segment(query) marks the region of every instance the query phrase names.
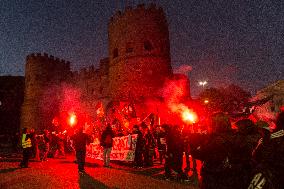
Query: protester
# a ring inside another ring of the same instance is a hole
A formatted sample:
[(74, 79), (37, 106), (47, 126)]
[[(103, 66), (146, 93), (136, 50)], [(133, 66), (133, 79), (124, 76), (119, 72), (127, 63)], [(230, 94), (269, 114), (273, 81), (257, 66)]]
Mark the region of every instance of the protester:
[(61, 132), (59, 132), (56, 136), (57, 146), (56, 144), (57, 148), (54, 155), (55, 158), (65, 158), (65, 154), (64, 141), (64, 134)]
[(50, 148), (50, 137), (49, 132), (48, 130), (44, 130), (43, 139), (44, 144), (42, 145), (44, 145), (43, 149), (43, 153), (41, 154), (43, 154), (41, 158), (41, 161), (48, 161), (47, 159)]
[(77, 131), (73, 137), (72, 138), (74, 142), (74, 145), (76, 153), (76, 157), (78, 165), (78, 170), (80, 174), (84, 174), (85, 173), (84, 164), (85, 166), (86, 149), (86, 145), (90, 143), (91, 141), (91, 139), (87, 134), (83, 133), (83, 126), (79, 125), (78, 125), (79, 127)]
[(167, 133), (166, 137), (166, 141), (167, 149), (165, 159), (165, 177), (167, 180), (171, 178), (171, 174), (172, 170), (176, 172), (177, 174), (177, 179), (180, 180), (186, 180), (187, 178), (185, 174), (184, 174), (182, 170), (183, 154), (183, 149), (184, 149), (183, 145), (183, 141), (181, 136), (181, 132), (179, 131), (179, 127), (175, 125), (173, 126), (165, 125), (163, 126), (166, 130), (166, 134)]
[(32, 159), (33, 157), (36, 161), (40, 161), (39, 150), (39, 140), (36, 134), (34, 129), (30, 129), (30, 134), (32, 146), (31, 155)]
[(231, 168), (230, 159), (232, 152), (231, 150), (234, 143), (234, 135), (231, 128), (231, 124), (229, 118), (223, 113), (217, 113), (212, 116), (212, 121), (210, 128), (210, 133), (207, 137), (207, 140), (197, 147), (191, 150), (193, 157), (202, 161), (203, 161), (201, 172), (202, 179), (201, 186), (202, 189), (230, 189), (234, 188), (234, 183), (232, 182), (233, 178), (234, 180)]
[(184, 144), (184, 149), (186, 166), (184, 170), (185, 174), (189, 174), (188, 173), (190, 170), (190, 143), (189, 144), (190, 137), (192, 133), (191, 131), (192, 129), (191, 130), (192, 125), (185, 125), (182, 130), (182, 137)]
[(22, 168), (28, 168), (29, 159), (31, 154), (32, 147), (31, 138), (28, 132), (28, 130), (29, 129), (25, 128), (24, 127), (21, 141), (23, 150), (23, 158), (19, 166)]
[(256, 149), (254, 155), (255, 160), (257, 163), (254, 173), (253, 177), (248, 188), (249, 189), (282, 189), (284, 185), (284, 155), (283, 157), (284, 151), (284, 113), (282, 110), (277, 117), (276, 122), (276, 127), (273, 133), (267, 137), (259, 141), (259, 144)]
[(251, 120), (247, 119), (241, 119), (243, 120), (239, 120), (236, 124), (237, 128), (237, 131), (236, 136), (234, 140), (234, 144), (232, 147), (231, 162), (231, 169), (234, 176), (233, 180), (235, 188), (247, 188), (248, 184), (249, 184), (252, 172), (253, 167), (252, 154), (254, 149), (257, 145), (259, 138), (260, 140), (260, 135), (257, 127)]
[(113, 143), (114, 133), (110, 124), (108, 122), (106, 129), (103, 131), (100, 142), (102, 147), (103, 147), (103, 155), (104, 167), (110, 167), (109, 162), (110, 164), (110, 154), (112, 149)]
[(155, 137), (157, 145), (159, 156), (160, 164), (162, 164), (165, 157), (166, 149), (166, 134), (164, 128), (159, 126), (159, 127), (156, 128)]
[(144, 142), (142, 133), (139, 129), (138, 125), (134, 125), (133, 128), (133, 134), (137, 134), (137, 139), (135, 151), (134, 163), (134, 167), (137, 168), (142, 168), (143, 164), (143, 160), (142, 158)]
[(153, 164), (153, 158), (155, 146), (155, 141), (153, 136), (148, 127), (147, 126), (144, 130), (144, 135), (143, 137), (145, 141), (143, 157), (144, 157), (144, 166), (147, 167), (152, 166)]

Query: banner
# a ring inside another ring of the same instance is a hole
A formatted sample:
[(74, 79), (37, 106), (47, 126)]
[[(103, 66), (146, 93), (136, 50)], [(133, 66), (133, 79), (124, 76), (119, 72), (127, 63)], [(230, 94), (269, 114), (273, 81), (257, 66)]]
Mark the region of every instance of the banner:
[[(111, 160), (130, 161), (134, 161), (134, 157), (135, 153), (137, 138), (137, 134), (133, 134), (133, 135), (118, 137), (113, 138), (113, 145), (110, 157)], [(102, 160), (103, 158), (103, 147), (100, 146), (100, 142), (98, 138), (96, 138), (93, 143), (87, 146), (86, 153), (87, 158), (99, 159)]]

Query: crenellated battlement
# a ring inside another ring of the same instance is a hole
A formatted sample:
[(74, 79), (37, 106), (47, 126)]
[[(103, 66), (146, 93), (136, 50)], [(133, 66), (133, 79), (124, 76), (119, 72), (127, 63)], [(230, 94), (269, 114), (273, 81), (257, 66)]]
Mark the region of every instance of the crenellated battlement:
[(110, 19), (109, 24), (111, 24), (123, 18), (127, 19), (127, 17), (132, 16), (134, 15), (132, 14), (138, 14), (142, 12), (153, 13), (157, 15), (158, 13), (160, 16), (160, 17), (165, 19), (166, 20), (164, 12), (162, 8), (163, 7), (157, 7), (156, 4), (152, 3), (148, 5), (143, 4), (139, 4), (135, 7), (127, 6), (124, 11), (120, 11), (120, 10), (115, 13)]
[(56, 64), (64, 67), (68, 69), (70, 69), (70, 64), (71, 64), (70, 62), (63, 59), (57, 58), (59, 57), (54, 57), (53, 55), (49, 55), (46, 53), (32, 53), (26, 57), (26, 61), (27, 63), (31, 62), (46, 63)]
[(87, 78), (95, 77), (99, 77), (99, 69), (96, 69), (94, 65), (91, 65), (91, 66), (84, 68), (83, 68), (78, 71), (73, 72), (73, 75), (82, 79)]
[[(30, 54), (26, 57), (25, 80), (25, 96), (22, 115), (22, 127), (32, 127), (40, 130), (50, 128), (52, 120), (61, 110), (61, 103), (65, 87), (79, 90), (81, 94), (80, 101), (84, 105), (84, 109), (94, 115), (94, 105), (97, 104), (98, 100), (106, 102), (110, 100), (121, 100), (125, 101), (129, 100), (160, 96), (159, 91), (165, 80), (172, 75), (168, 26), (165, 14), (162, 8), (152, 4), (147, 5), (141, 4), (134, 7), (126, 7), (123, 11), (118, 11), (110, 18), (108, 28), (108, 57), (101, 59), (97, 67), (93, 65), (84, 68), (78, 71), (70, 71), (70, 62), (45, 53), (34, 53)], [(41, 112), (41, 110), (47, 111), (48, 113)]]

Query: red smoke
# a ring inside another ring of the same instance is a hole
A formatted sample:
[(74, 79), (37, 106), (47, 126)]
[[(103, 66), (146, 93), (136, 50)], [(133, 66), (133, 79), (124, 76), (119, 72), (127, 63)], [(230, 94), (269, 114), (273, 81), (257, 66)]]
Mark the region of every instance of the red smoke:
[(189, 80), (187, 76), (180, 74), (176, 74), (173, 79), (166, 81), (163, 89), (162, 92), (164, 100), (164, 104), (163, 109), (167, 110), (166, 111), (162, 111), (161, 118), (163, 123), (180, 124), (185, 124), (183, 123), (190, 124), (195, 123), (198, 121), (198, 117), (194, 110), (191, 108), (187, 106), (187, 105), (191, 98), (190, 97), (190, 91)]

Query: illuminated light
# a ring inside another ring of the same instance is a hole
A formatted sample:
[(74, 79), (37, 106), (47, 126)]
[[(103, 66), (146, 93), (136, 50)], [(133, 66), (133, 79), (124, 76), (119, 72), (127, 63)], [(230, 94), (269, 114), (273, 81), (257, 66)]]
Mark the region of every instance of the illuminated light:
[(209, 100), (204, 100), (204, 103), (207, 104), (209, 103)]
[(77, 122), (77, 118), (75, 114), (73, 112), (70, 116), (68, 122), (69, 120), (69, 124), (72, 128)]
[(182, 118), (184, 122), (192, 123), (196, 123), (197, 119), (197, 117), (196, 113), (193, 112), (188, 109), (186, 111), (185, 109), (182, 113)]
[(209, 82), (206, 81), (199, 81), (199, 85), (203, 87)]

